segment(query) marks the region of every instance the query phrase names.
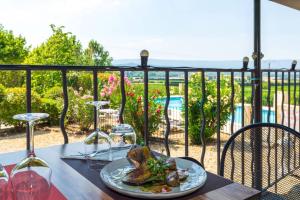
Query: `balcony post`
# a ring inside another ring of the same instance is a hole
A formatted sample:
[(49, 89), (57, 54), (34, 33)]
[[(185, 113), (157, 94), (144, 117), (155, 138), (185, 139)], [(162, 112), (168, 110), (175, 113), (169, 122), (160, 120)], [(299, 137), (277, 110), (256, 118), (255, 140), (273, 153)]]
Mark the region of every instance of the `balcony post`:
[[(255, 69), (254, 70), (254, 79), (252, 80), (254, 85), (254, 100), (253, 104), (254, 112), (254, 122), (257, 123), (261, 122), (262, 103), (261, 99), (262, 95), (261, 90), (261, 61), (262, 57), (261, 48), (261, 0), (254, 0), (254, 51), (253, 56)], [(257, 130), (253, 137), (255, 149), (254, 150), (254, 187), (259, 190), (263, 189), (262, 188), (262, 141), (261, 130)]]
[(148, 71), (147, 66), (148, 68), (147, 61), (148, 63), (149, 52), (146, 50), (142, 50), (140, 54), (141, 60), (141, 66), (144, 70), (144, 133), (143, 138), (144, 136), (144, 141), (145, 145), (149, 146), (149, 130), (148, 125), (149, 121), (148, 116)]

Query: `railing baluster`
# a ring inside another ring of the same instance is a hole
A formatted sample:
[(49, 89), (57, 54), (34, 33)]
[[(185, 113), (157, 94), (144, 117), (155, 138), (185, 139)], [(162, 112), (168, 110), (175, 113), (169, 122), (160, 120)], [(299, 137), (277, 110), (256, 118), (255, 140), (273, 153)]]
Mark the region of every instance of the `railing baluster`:
[[(298, 101), (298, 106), (299, 110), (298, 117), (298, 132), (300, 132), (300, 73), (299, 71), (298, 78), (298, 82), (299, 80), (298, 87), (299, 92)], [(298, 149), (300, 149), (300, 141), (298, 141)], [(299, 166), (300, 164), (300, 154), (298, 157), (299, 161)]]
[(148, 121), (149, 123), (148, 112), (148, 70), (146, 66), (144, 66), (144, 141), (146, 146), (150, 145), (149, 144), (148, 137), (149, 139)]
[(122, 123), (120, 124), (124, 123), (124, 120), (123, 115), (125, 107), (126, 101), (125, 86), (125, 74), (124, 70), (122, 70), (120, 71), (121, 77), (121, 81), (120, 79), (121, 84), (120, 89), (121, 87), (121, 96), (122, 94), (121, 106), (119, 114), (119, 123)]
[[(294, 70), (294, 86), (293, 84), (294, 90), (293, 94), (294, 96), (294, 107), (293, 112), (294, 118), (293, 120), (294, 122), (293, 128), (295, 131), (296, 127), (296, 73)], [(293, 153), (294, 155), (294, 168), (296, 168), (296, 138), (293, 134), (293, 145), (294, 149), (293, 147), (294, 151)]]
[(184, 71), (184, 76), (185, 86), (184, 90), (185, 106), (185, 137), (184, 135), (185, 139), (185, 156), (188, 156), (189, 154), (188, 148), (189, 144), (188, 139), (188, 129), (189, 125), (188, 112), (188, 86), (189, 88), (188, 83), (188, 71)]
[[(251, 98), (251, 122), (253, 125), (254, 121), (254, 82), (253, 77), (254, 79), (254, 74), (252, 71), (251, 76), (251, 95), (252, 93)], [(251, 156), (251, 175), (252, 177), (256, 176), (254, 174), (254, 137), (252, 133), (251, 132), (250, 140)], [(252, 178), (251, 187), (254, 187), (254, 178)]]
[[(284, 119), (285, 115), (284, 112), (284, 99), (285, 95), (284, 94), (284, 72), (282, 72), (281, 89), (282, 94), (281, 105), (281, 124), (285, 125), (284, 124)], [(284, 153), (285, 155), (284, 150), (284, 132), (282, 132), (281, 143), (282, 151), (281, 156), (282, 154), (281, 158), (282, 172), (282, 176), (284, 176)]]
[(221, 112), (220, 107), (220, 72), (217, 72), (217, 170), (219, 175), (220, 173), (220, 161), (221, 153), (220, 132), (221, 127), (220, 122), (220, 110)]
[[(234, 104), (234, 74), (235, 73), (231, 72), (231, 101), (230, 108), (232, 116), (231, 119), (231, 134), (232, 136), (234, 131), (233, 129), (235, 117)], [(231, 159), (232, 163), (231, 176), (231, 180), (234, 180), (234, 173), (235, 165), (235, 161), (233, 153), (235, 147), (235, 143), (233, 140), (231, 147)]]
[[(242, 105), (242, 114), (241, 118), (242, 120), (241, 124), (242, 122), (242, 127), (244, 127), (244, 120), (245, 122), (244, 115), (245, 106), (244, 104), (245, 100), (244, 95), (245, 97), (245, 93), (244, 86), (245, 88), (244, 82), (245, 76), (243, 71), (241, 74), (241, 93), (242, 97), (241, 101)], [(244, 149), (245, 143), (244, 132), (243, 132), (241, 137), (242, 142), (241, 147), (242, 148), (241, 153), (241, 166), (242, 180), (242, 184), (244, 184), (245, 173), (244, 166)]]
[(65, 129), (64, 121), (68, 110), (68, 94), (67, 83), (66, 70), (62, 70), (62, 82), (63, 92), (64, 104), (62, 113), (60, 119), (60, 127), (63, 134), (65, 144), (68, 143), (68, 137), (67, 133)]
[(254, 80), (253, 79), (254, 75), (252, 71), (251, 76), (251, 124), (255, 123), (254, 122), (254, 82), (253, 84)]
[[(291, 119), (290, 112), (290, 83), (291, 85), (290, 81), (291, 77), (290, 76), (290, 70), (288, 73), (288, 127), (290, 127), (290, 117)], [(290, 149), (290, 144), (291, 142), (290, 133), (288, 133), (288, 150), (287, 148), (288, 152), (287, 151), (288, 155), (288, 159), (287, 161), (288, 165), (287, 163), (288, 167), (288, 172), (290, 172), (290, 158), (291, 156), (290, 152), (291, 154)]]
[[(251, 156), (251, 177), (254, 177), (254, 136), (252, 135), (255, 135), (251, 132), (250, 138), (250, 142)], [(251, 186), (253, 189), (254, 185), (254, 178), (252, 178)]]
[[(26, 70), (26, 111), (27, 113), (31, 113), (31, 70)], [(31, 149), (30, 148), (30, 139), (31, 135), (30, 137), (29, 123), (27, 123), (26, 130), (26, 139), (27, 137), (26, 144), (27, 150)]]
[[(275, 130), (275, 193), (277, 193), (277, 186), (278, 172), (278, 168), (277, 170), (278, 164), (278, 157), (277, 159), (278, 153), (278, 148), (277, 150), (278, 146), (277, 144), (278, 138), (278, 133), (276, 128)], [(277, 104), (278, 106), (277, 97), (277, 93), (278, 77), (277, 70), (275, 73), (275, 122), (277, 125)]]
[[(271, 150), (270, 141), (270, 128), (268, 128), (268, 133), (267, 137), (268, 149), (267, 157), (268, 169), (268, 185), (272, 184), (271, 183), (271, 170), (270, 155), (271, 155), (270, 148)], [(268, 92), (267, 96), (268, 108), (268, 113), (267, 120), (269, 124), (270, 122), (271, 105), (271, 103), (270, 95), (271, 89), (270, 76), (270, 72), (268, 72)]]
[(201, 80), (202, 78), (202, 85), (201, 83), (202, 89), (202, 93), (201, 108), (200, 106), (202, 120), (201, 125), (201, 130), (200, 135), (202, 146), (201, 159), (200, 157), (201, 163), (204, 167), (204, 160), (206, 149), (206, 143), (205, 132), (206, 118), (205, 120), (204, 106), (206, 99), (205, 82), (205, 71), (202, 71), (201, 76), (202, 74)]
[(166, 71), (165, 74), (165, 81), (166, 95), (166, 101), (164, 110), (164, 114), (166, 122), (166, 127), (164, 135), (164, 143), (166, 150), (167, 156), (170, 156), (169, 141), (170, 125), (169, 117), (168, 114), (168, 110), (170, 99), (170, 95), (169, 78), (169, 71)]
[[(98, 74), (96, 70), (94, 70), (93, 73), (93, 97), (94, 101), (98, 101), (98, 76), (97, 78)], [(97, 127), (97, 123), (99, 119), (97, 119), (97, 113), (98, 111), (96, 107), (94, 107), (94, 128), (96, 131)]]

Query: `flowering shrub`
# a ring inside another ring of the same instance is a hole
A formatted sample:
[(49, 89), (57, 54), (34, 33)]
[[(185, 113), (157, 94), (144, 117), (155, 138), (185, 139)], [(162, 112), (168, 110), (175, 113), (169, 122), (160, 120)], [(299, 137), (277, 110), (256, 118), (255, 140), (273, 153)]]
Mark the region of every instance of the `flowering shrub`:
[[(128, 90), (126, 94), (126, 100), (127, 98), (125, 109), (125, 122), (132, 125), (137, 135), (137, 140), (139, 144), (143, 141), (144, 131), (144, 119), (145, 121), (144, 114), (144, 99), (142, 93), (144, 91), (141, 91), (137, 88), (132, 87), (128, 87)], [(158, 129), (159, 125), (162, 121), (162, 105), (156, 102), (157, 97), (160, 96), (160, 92), (157, 90), (149, 94), (148, 107), (148, 127), (149, 133), (150, 135), (156, 131)]]
[[(202, 96), (201, 77), (201, 73), (196, 73), (191, 76), (190, 85), (191, 89), (189, 93), (189, 128), (189, 134), (192, 144), (201, 144), (200, 134), (202, 118), (201, 110)], [(206, 140), (210, 138), (217, 132), (217, 85), (216, 80), (205, 80), (205, 90), (206, 96), (204, 104), (205, 125), (205, 129), (204, 131)], [(221, 127), (225, 125), (230, 116), (231, 90), (230, 79), (223, 76), (220, 81), (220, 125)], [(236, 83), (234, 84), (235, 90), (235, 95), (234, 102), (238, 102), (239, 96), (240, 86)]]
[[(144, 108), (143, 89), (142, 85), (136, 84), (132, 84), (126, 76), (124, 79), (125, 84), (126, 96), (126, 101), (124, 113), (124, 119), (125, 123), (132, 125), (137, 135), (137, 139), (138, 143), (142, 143), (144, 132)], [(107, 81), (104, 81), (100, 94), (101, 95), (101, 99), (110, 100), (111, 104), (111, 107), (116, 108), (120, 108), (121, 99), (120, 82), (120, 78), (115, 74), (111, 74), (107, 77)], [(149, 100), (148, 111), (149, 121), (148, 126), (150, 134), (156, 131), (158, 127), (161, 122), (162, 110), (162, 105), (155, 101), (161, 94), (159, 90), (149, 90)]]

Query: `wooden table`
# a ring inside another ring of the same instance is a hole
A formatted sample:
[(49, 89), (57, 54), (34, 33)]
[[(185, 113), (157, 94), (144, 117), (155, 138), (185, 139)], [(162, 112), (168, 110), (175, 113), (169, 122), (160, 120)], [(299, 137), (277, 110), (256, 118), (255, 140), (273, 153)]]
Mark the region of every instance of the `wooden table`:
[[(37, 149), (36, 154), (43, 159), (48, 162), (52, 170), (52, 181), (55, 186), (64, 194), (67, 199), (74, 200), (99, 200), (97, 199), (109, 200), (113, 199), (110, 195), (110, 193), (114, 193), (114, 191), (108, 190), (110, 192), (104, 192), (100, 190), (97, 186), (93, 184), (65, 162), (59, 156), (63, 154), (76, 153), (83, 150), (82, 144), (78, 143), (73, 143), (75, 144), (70, 144), (53, 146), (48, 148)], [(236, 183), (232, 183), (225, 186), (198, 196), (189, 198), (195, 200), (231, 200), (254, 199), (258, 199), (260, 192), (254, 189), (246, 187), (242, 185)], [(8, 153), (4, 154), (0, 154), (0, 163), (4, 165), (14, 164), (18, 162), (26, 156), (26, 151), (22, 151), (18, 152)]]

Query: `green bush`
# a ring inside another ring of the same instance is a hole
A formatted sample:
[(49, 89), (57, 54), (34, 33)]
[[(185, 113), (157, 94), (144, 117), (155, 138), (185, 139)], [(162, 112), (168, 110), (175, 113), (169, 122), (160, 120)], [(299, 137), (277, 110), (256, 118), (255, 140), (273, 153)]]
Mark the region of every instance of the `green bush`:
[(1, 83), (0, 86), (0, 103), (3, 101), (6, 95), (6, 91), (5, 88)]
[(44, 93), (44, 97), (50, 99), (57, 100), (61, 99), (62, 101), (63, 97), (63, 90), (61, 86), (57, 86), (53, 87), (49, 89)]
[(40, 108), (41, 112), (47, 113), (49, 114), (49, 118), (48, 116), (47, 120), (49, 124), (50, 125), (58, 125), (59, 123), (60, 116), (63, 108), (63, 105), (61, 101), (59, 100), (50, 99), (46, 98), (41, 98), (41, 106)]
[[(201, 110), (202, 104), (201, 73), (196, 73), (191, 76), (189, 96), (189, 114), (188, 112), (189, 120), (189, 126), (188, 124), (189, 132), (189, 136), (193, 144), (201, 144), (201, 140), (200, 136), (201, 128), (202, 117)], [(211, 138), (217, 131), (217, 123), (218, 125), (217, 116), (217, 84), (215, 80), (205, 80), (205, 90), (206, 94), (203, 106), (204, 110), (205, 122), (205, 128), (204, 132), (205, 134), (205, 139)], [(222, 77), (220, 81), (220, 106), (220, 125), (221, 127), (225, 125), (230, 116), (230, 105), (231, 87), (230, 78)], [(235, 90), (235, 94), (234, 102), (238, 102), (239, 96), (240, 86), (236, 83), (234, 83)]]
[[(18, 128), (22, 127), (25, 123), (21, 121), (17, 120), (14, 120), (12, 117), (16, 114), (26, 113), (26, 90), (25, 88), (21, 88), (17, 87), (19, 88), (7, 88), (5, 92), (6, 94), (3, 100), (1, 101), (0, 106), (1, 108), (5, 108), (6, 109), (1, 109), (0, 116), (0, 121), (6, 125), (11, 125)], [(32, 92), (32, 100), (31, 98), (32, 104), (32, 112), (37, 112), (41, 103), (41, 100), (39, 95), (33, 91)]]
[(92, 74), (89, 72), (70, 72), (68, 75), (68, 85), (74, 89), (78, 91), (80, 91), (81, 94), (89, 93), (92, 89), (93, 91), (93, 81)]
[(88, 131), (91, 126), (93, 122), (93, 111), (94, 111), (93, 107), (86, 104), (87, 103), (85, 102), (92, 101), (92, 98), (84, 98), (79, 95), (77, 91), (76, 91), (72, 88), (68, 88), (69, 104), (69, 108), (67, 116), (68, 123), (73, 123), (78, 124), (81, 131)]

